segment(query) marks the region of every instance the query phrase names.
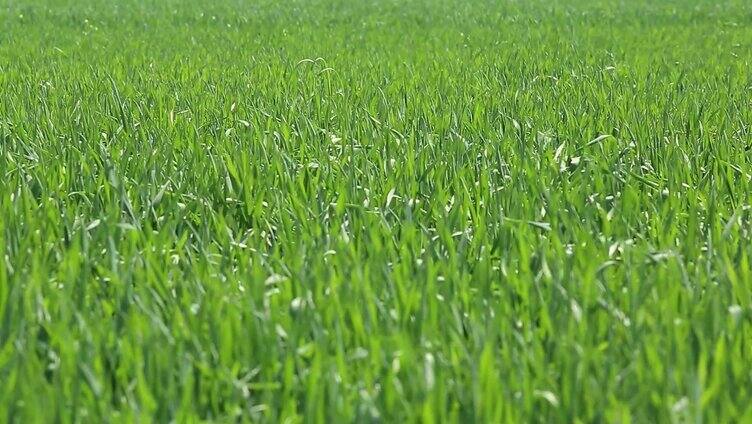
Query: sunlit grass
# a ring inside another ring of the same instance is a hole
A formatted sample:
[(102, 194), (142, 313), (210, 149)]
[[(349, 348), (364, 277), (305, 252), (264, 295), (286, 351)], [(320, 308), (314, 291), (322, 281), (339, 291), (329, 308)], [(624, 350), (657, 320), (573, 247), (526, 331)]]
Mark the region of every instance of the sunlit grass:
[(752, 265), (752, 135), (752, 8), (743, 1), (664, 0), (658, 1), (317, 0), (292, 2), (99, 0), (67, 1), (13, 0), (0, 6), (0, 422), (372, 421), (407, 422), (743, 422), (752, 420)]

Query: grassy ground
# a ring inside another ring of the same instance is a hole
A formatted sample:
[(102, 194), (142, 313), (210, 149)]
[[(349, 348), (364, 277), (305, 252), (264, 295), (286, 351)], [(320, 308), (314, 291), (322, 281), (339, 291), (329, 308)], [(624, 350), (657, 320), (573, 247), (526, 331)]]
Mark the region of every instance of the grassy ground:
[(300, 1), (12, 0), (0, 6), (0, 422), (261, 421), (664, 422), (752, 421), (752, 212), (749, 207), (752, 167), (752, 7), (746, 1), (486, 0), (324, 0)]

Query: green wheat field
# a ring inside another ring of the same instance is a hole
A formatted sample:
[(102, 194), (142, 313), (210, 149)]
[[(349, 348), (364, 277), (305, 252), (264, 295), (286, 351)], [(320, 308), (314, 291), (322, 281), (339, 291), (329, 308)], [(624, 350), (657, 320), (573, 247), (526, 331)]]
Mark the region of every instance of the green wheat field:
[(574, 423), (752, 423), (752, 3), (740, 0), (158, 0), (7, 0), (0, 5), (0, 423), (223, 422), (337, 423), (341, 422)]

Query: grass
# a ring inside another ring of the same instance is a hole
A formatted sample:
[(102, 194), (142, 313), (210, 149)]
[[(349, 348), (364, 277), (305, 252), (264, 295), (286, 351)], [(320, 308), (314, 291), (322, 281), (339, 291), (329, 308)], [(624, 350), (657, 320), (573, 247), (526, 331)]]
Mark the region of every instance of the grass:
[(752, 173), (752, 7), (746, 1), (486, 0), (261, 1), (10, 0), (0, 10), (0, 422), (341, 422), (752, 422), (752, 211), (749, 204)]

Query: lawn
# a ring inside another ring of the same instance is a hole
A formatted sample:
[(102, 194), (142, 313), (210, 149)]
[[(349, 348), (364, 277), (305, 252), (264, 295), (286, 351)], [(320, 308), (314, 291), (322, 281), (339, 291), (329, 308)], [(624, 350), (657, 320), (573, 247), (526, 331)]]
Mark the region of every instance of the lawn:
[(751, 422), (752, 411), (752, 3), (740, 0), (291, 0), (9, 0), (0, 5), (0, 422), (563, 422)]

